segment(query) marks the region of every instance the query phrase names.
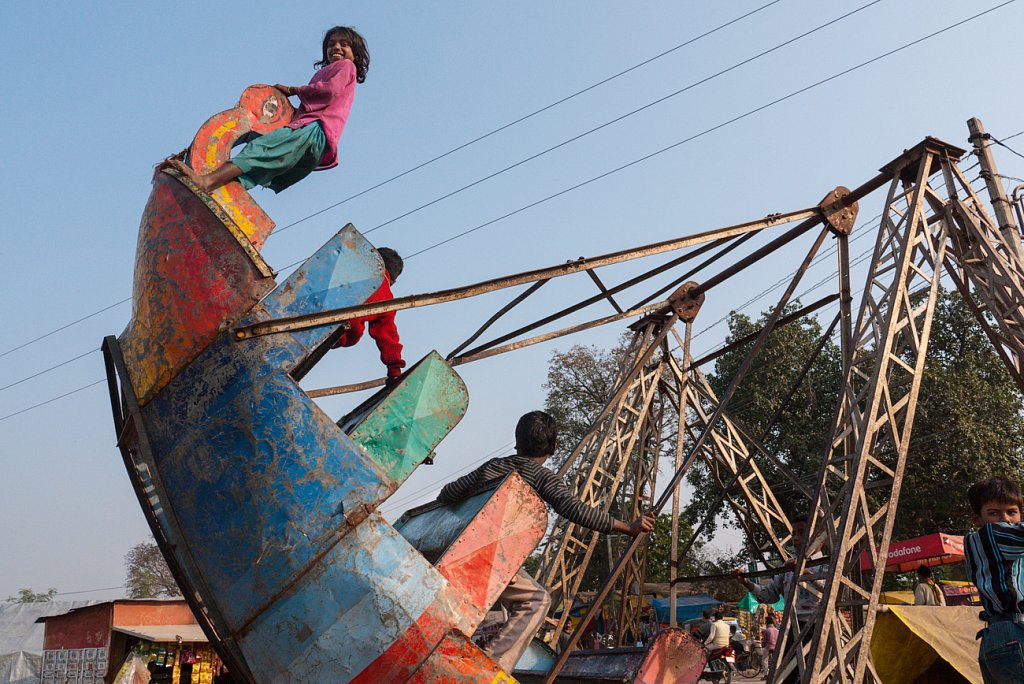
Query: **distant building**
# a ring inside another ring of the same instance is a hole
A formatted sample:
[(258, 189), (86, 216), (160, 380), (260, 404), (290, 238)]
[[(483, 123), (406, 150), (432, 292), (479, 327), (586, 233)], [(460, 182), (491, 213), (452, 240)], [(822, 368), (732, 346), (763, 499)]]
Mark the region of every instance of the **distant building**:
[(168, 600), (116, 600), (74, 609), (66, 613), (39, 618), (45, 625), (43, 645), (41, 684), (111, 684), (130, 653), (142, 653), (148, 658), (152, 675), (151, 684), (222, 684), (232, 681), (184, 599)]

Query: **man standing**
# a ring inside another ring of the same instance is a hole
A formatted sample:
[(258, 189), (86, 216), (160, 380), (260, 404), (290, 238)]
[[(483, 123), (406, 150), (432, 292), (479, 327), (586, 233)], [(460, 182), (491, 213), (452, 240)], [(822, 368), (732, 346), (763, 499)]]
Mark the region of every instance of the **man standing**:
[(946, 602), (941, 588), (933, 581), (930, 567), (922, 565), (917, 568), (918, 583), (914, 586), (914, 594), (915, 598), (914, 605), (945, 606)]
[(762, 634), (762, 650), (764, 657), (766, 667), (770, 663), (777, 645), (779, 635), (779, 631), (775, 624), (774, 618), (770, 617), (766, 619), (766, 625)]
[[(733, 573), (738, 581), (762, 603), (773, 604), (788, 594), (793, 584), (796, 580), (794, 570), (796, 558), (802, 551), (808, 524), (807, 515), (798, 514), (792, 517), (792, 542), (796, 555), (785, 563), (780, 573), (774, 576), (771, 582), (764, 586), (756, 585), (744, 576), (744, 568), (737, 568)], [(814, 637), (814, 628), (803, 629), (816, 617), (821, 592), (824, 591), (824, 581), (831, 569), (826, 565), (814, 570), (809, 570), (802, 578), (804, 582), (797, 585), (797, 590), (793, 608), (797, 620), (804, 634), (805, 644)], [(798, 669), (794, 668), (781, 682), (799, 681)], [(812, 582), (818, 591), (812, 591), (806, 586)]]
[[(556, 513), (581, 526), (604, 533), (620, 532), (634, 536), (653, 530), (654, 516), (646, 513), (630, 523), (615, 519), (598, 508), (588, 506), (570, 492), (565, 483), (542, 464), (555, 452), (558, 428), (553, 416), (541, 411), (534, 411), (521, 416), (515, 429), (516, 455), (492, 459), (471, 473), (443, 487), (437, 498), (441, 503), (453, 503), (463, 500), (492, 485), (513, 471), (518, 473)], [(550, 598), (545, 588), (534, 580), (523, 568), (517, 574), (497, 600), (508, 612), (509, 618), (484, 650), (506, 673), (510, 673), (543, 621), (550, 603)]]

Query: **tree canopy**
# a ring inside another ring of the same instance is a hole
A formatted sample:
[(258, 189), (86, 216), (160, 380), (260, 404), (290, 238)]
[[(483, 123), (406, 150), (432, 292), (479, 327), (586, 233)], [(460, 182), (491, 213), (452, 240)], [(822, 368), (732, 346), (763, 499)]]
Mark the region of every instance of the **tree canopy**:
[[(996, 474), (1024, 480), (1024, 403), (1020, 392), (972, 312), (956, 291), (939, 292), (893, 535), (896, 540), (938, 532), (963, 533), (969, 529), (966, 489), (974, 482)], [(730, 403), (727, 412), (778, 457), (808, 489), (814, 490), (842, 382), (840, 350), (834, 340), (827, 340), (809, 371), (775, 425), (768, 425), (826, 331), (817, 318), (805, 317), (773, 332)], [(584, 434), (613, 391), (616, 376), (625, 359), (627, 337), (610, 351), (581, 345), (552, 355), (546, 384), (548, 409), (562, 425), (559, 452), (563, 458)], [(697, 465), (687, 475), (695, 493), (685, 512), (690, 526), (707, 514), (719, 493), (707, 470)], [(732, 380), (750, 346), (726, 352), (706, 374), (715, 391), (721, 394)], [(795, 512), (806, 512), (811, 504), (768, 464), (758, 460), (774, 492)], [(734, 311), (729, 318), (728, 344), (761, 329), (771, 312), (765, 312), (756, 319)], [(722, 520), (726, 504), (717, 504), (712, 520)], [(652, 573), (660, 552), (651, 546)], [(714, 523), (705, 530), (706, 539), (715, 535)]]
[(35, 592), (30, 588), (24, 588), (20, 589), (17, 596), (8, 596), (5, 602), (23, 604), (27, 603), (46, 602), (50, 602), (58, 593), (57, 589), (51, 587), (45, 592)]
[(161, 596), (180, 596), (181, 592), (161, 552), (155, 542), (137, 544), (131, 548), (124, 558), (127, 574), (126, 583), (129, 598), (155, 598)]
[[(966, 489), (976, 481), (999, 474), (1020, 480), (1024, 474), (1020, 458), (1024, 441), (1024, 420), (1021, 394), (974, 316), (958, 293), (942, 290), (938, 297), (893, 535), (894, 540), (938, 532), (962, 533), (969, 529)], [(838, 397), (840, 359), (838, 346), (829, 341), (777, 425), (769, 431), (763, 442), (807, 484), (815, 484)], [(806, 318), (774, 331), (728, 408), (731, 415), (754, 433), (761, 435), (823, 332), (817, 319)], [(724, 390), (748, 350), (742, 347), (720, 358), (709, 380), (718, 392)], [(741, 314), (731, 314), (729, 342), (762, 327), (770, 312), (766, 312), (756, 322)], [(692, 482), (707, 490), (706, 474), (695, 471)], [(793, 509), (806, 510), (810, 502), (794, 499)], [(776, 494), (790, 496), (793, 492), (782, 484)]]

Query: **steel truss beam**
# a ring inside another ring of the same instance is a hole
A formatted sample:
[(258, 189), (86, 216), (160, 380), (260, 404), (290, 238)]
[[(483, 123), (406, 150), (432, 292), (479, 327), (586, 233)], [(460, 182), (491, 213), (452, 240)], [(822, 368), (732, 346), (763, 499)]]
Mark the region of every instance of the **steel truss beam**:
[[(650, 413), (664, 367), (663, 359), (649, 360), (661, 347), (674, 317), (654, 316), (640, 322), (628, 349), (628, 362), (620, 376), (620, 387), (595, 424), (567, 460), (566, 465), (577, 464), (569, 486), (585, 504), (609, 512), (630, 467), (637, 444)], [(537, 580), (547, 586), (552, 599), (551, 614), (560, 618), (548, 618), (554, 628), (553, 640), (557, 640), (563, 629), (597, 545), (599, 533), (582, 528), (560, 517), (556, 522), (545, 548)]]
[[(820, 583), (807, 578), (808, 548), (802, 549), (794, 569), (798, 579), (786, 594), (786, 608), (779, 646), (768, 679), (797, 667), (803, 682), (848, 682), (879, 681), (871, 663), (869, 646), (884, 572), (876, 572), (865, 581), (859, 570), (859, 553), (867, 551), (875, 567), (884, 567), (901, 485), (949, 231), (946, 212), (927, 214), (928, 197), (937, 195), (928, 180), (939, 171), (947, 178), (962, 150), (928, 138), (883, 169), (892, 178), (845, 373), (844, 385), (831, 430), (828, 452), (820, 472), (807, 539), (825, 538), (834, 561)], [(816, 618), (800, 624), (792, 609), (799, 588), (820, 596)]]
[[(971, 307), (977, 319), (1019, 387), (1024, 390), (1024, 282), (1024, 266), (1013, 242), (986, 211), (982, 202), (958, 168), (950, 163), (944, 169), (950, 200), (945, 206), (951, 232), (946, 261), (947, 271), (961, 294)], [(932, 197), (932, 203), (938, 203), (941, 199)]]
[[(639, 441), (630, 461), (623, 484), (617, 493), (617, 503), (616, 508), (625, 520), (633, 520), (653, 508), (658, 465), (663, 435), (666, 406), (664, 401), (660, 400), (657, 392), (644, 419), (639, 426)], [(642, 633), (643, 595), (649, 546), (645, 545), (632, 555), (620, 578), (618, 591), (619, 599), (615, 604), (618, 646), (632, 646)], [(668, 355), (667, 345), (663, 342), (663, 355), (659, 367), (659, 376), (665, 373), (664, 360)]]
[[(786, 547), (792, 536), (792, 527), (787, 513), (783, 508), (757, 462), (751, 455), (751, 446), (756, 454), (773, 463), (793, 488), (802, 487), (784, 464), (751, 439), (725, 413), (716, 425), (708, 424), (718, 407), (718, 398), (703, 373), (694, 368), (692, 378), (687, 387), (686, 406), (689, 411), (686, 426), (689, 442), (694, 443), (705, 430), (710, 430), (710, 439), (699, 452), (715, 483), (723, 494), (743, 527), (750, 545), (763, 557), (768, 553), (787, 561), (789, 554)], [(673, 371), (678, 371), (678, 366), (672, 362)], [(735, 484), (728, 486), (735, 478)]]

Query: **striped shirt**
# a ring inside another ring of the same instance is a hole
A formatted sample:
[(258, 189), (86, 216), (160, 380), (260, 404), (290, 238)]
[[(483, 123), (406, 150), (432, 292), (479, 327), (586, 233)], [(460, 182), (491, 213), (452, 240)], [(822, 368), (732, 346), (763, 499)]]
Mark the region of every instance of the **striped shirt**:
[(564, 482), (553, 472), (527, 457), (515, 455), (490, 460), (471, 473), (459, 478), (443, 487), (437, 498), (441, 503), (454, 503), (465, 499), (504, 477), (514, 470), (537, 492), (539, 496), (559, 514), (573, 523), (607, 534), (613, 530), (613, 520), (611, 516), (597, 508), (588, 506), (570, 492)]
[(978, 589), (985, 611), (993, 616), (1001, 616), (1024, 611), (1024, 523), (988, 523), (965, 538), (965, 551), (970, 579)]

